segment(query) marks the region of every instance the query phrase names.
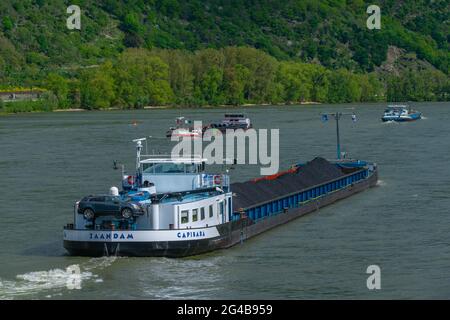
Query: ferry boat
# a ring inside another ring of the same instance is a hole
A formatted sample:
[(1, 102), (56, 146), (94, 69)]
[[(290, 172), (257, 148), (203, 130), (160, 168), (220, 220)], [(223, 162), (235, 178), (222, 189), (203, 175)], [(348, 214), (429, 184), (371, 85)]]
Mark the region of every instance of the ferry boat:
[(407, 105), (389, 105), (384, 112), (382, 119), (383, 122), (392, 121), (402, 122), (413, 121), (420, 119), (421, 119), (421, 113), (415, 110), (413, 110)]
[(99, 256), (106, 255), (183, 257), (231, 247), (263, 232), (374, 186), (377, 181), (377, 164), (364, 161), (352, 160), (329, 161), (322, 158), (316, 158), (306, 163), (295, 164), (289, 169), (274, 175), (239, 183), (230, 184), (229, 175), (221, 173), (206, 173), (206, 159), (194, 156), (179, 158), (145, 155), (141, 155), (143, 139), (136, 139), (136, 172), (132, 175), (122, 174), (122, 191), (118, 192), (116, 187), (111, 188), (111, 193), (124, 199), (131, 199), (143, 209), (143, 214), (135, 216), (102, 216), (94, 218), (79, 212), (80, 202), (75, 203), (73, 222), (66, 225), (63, 231), (64, 248), (72, 255), (89, 256)]
[(194, 128), (190, 126), (187, 125), (191, 122), (188, 120), (184, 118), (186, 117), (177, 117), (176, 120), (176, 126), (174, 127), (170, 127), (169, 129), (166, 133), (166, 137), (170, 137), (169, 138), (173, 136), (178, 137), (187, 137), (198, 138), (202, 137), (202, 131), (203, 130)]
[(225, 113), (224, 118), (221, 122), (217, 123), (212, 123), (205, 127), (205, 129), (216, 129), (220, 130), (224, 134), (228, 128), (234, 130), (238, 129), (247, 130), (253, 127), (250, 118), (248, 118), (245, 114), (239, 113), (234, 113), (232, 114), (226, 114)]

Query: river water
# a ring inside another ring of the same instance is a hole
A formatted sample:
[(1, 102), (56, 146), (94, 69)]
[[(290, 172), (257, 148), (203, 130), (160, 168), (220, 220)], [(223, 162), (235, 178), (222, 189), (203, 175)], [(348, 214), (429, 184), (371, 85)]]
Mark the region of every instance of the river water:
[[(359, 120), (354, 124), (348, 116), (341, 121), (342, 150), (353, 157), (377, 162), (379, 167), (379, 186), (322, 209), (317, 212), (274, 229), (233, 248), (184, 259), (111, 257), (93, 258), (68, 256), (62, 246), (62, 226), (71, 221), (74, 201), (87, 194), (107, 192), (110, 186), (119, 184), (120, 173), (112, 169), (113, 159), (122, 162), (131, 170), (134, 162), (134, 147), (130, 140), (140, 137), (153, 136), (147, 148), (159, 152), (168, 152), (171, 146), (163, 134), (179, 115), (206, 121), (221, 119), (226, 109), (167, 110), (163, 109), (128, 111), (23, 114), (0, 117), (0, 178), (2, 191), (0, 197), (0, 299), (164, 299), (169, 298), (218, 299), (318, 299), (355, 298), (368, 299), (405, 298), (450, 298), (450, 151), (450, 103), (414, 104), (424, 115), (425, 119), (412, 123), (381, 123), (380, 118), (385, 106), (381, 104), (355, 105), (268, 107), (241, 108), (251, 117), (255, 128), (279, 128), (281, 170), (293, 163), (310, 160), (317, 156), (331, 158), (335, 157), (335, 128), (333, 122), (321, 123), (320, 112), (332, 111), (356, 112)], [(366, 269), (369, 265), (378, 265), (381, 269), (381, 290), (368, 290)], [(241, 181), (258, 175), (260, 167), (247, 165), (231, 170), (232, 181)], [(67, 285), (71, 274), (67, 267), (75, 265), (81, 272), (81, 289), (71, 289)]]

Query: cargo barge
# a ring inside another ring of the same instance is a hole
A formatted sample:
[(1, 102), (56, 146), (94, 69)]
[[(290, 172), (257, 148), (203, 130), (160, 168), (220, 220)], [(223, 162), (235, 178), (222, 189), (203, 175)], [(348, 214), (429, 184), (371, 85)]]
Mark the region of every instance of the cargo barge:
[[(134, 256), (150, 256), (183, 257), (231, 247), (263, 232), (377, 185), (377, 168), (376, 164), (358, 160), (343, 160), (329, 161), (322, 158), (316, 158), (306, 163), (295, 164), (288, 170), (277, 174), (240, 183), (230, 184), (228, 175), (205, 173), (205, 159), (198, 157), (179, 158), (146, 156), (141, 156), (142, 144), (137, 140), (136, 174), (132, 176), (123, 176), (122, 191), (118, 194), (116, 188), (111, 188), (111, 195), (105, 195), (103, 201), (110, 196), (117, 200), (118, 212), (96, 216), (93, 211), (87, 211), (91, 199), (101, 199), (101, 197), (92, 197), (85, 201), (84, 206), (77, 202), (74, 209), (74, 222), (66, 225), (63, 231), (64, 246), (71, 255), (92, 256), (113, 255)], [(118, 204), (131, 201), (130, 206), (138, 208), (137, 214), (131, 214)]]

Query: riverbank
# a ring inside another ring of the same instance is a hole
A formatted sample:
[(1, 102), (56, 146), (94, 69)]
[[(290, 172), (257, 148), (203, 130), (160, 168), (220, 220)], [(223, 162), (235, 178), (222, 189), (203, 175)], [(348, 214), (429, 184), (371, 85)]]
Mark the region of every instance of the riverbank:
[[(0, 115), (7, 115), (23, 113), (52, 112), (77, 112), (100, 111), (108, 111), (129, 110), (131, 109), (126, 109), (115, 107), (100, 109), (96, 109), (70, 108), (56, 109), (46, 108), (43, 101), (20, 101), (16, 102), (10, 102), (4, 103), (3, 107), (0, 107)], [(226, 108), (233, 109), (272, 106), (301, 106), (320, 105), (320, 102), (308, 101), (303, 101), (305, 102), (277, 104), (248, 104), (250, 103), (239, 105), (210, 105), (188, 106), (146, 106), (141, 109), (145, 110), (162, 109), (203, 109)]]
[[(320, 105), (323, 105), (323, 103), (311, 101), (307, 101), (296, 103), (270, 104), (253, 104), (231, 105), (220, 105), (182, 106), (146, 106), (140, 109), (128, 109), (115, 107), (100, 109), (67, 108), (61, 109), (55, 109), (45, 108), (39, 109), (34, 106), (24, 106), (24, 102), (13, 102), (16, 103), (21, 104), (21, 107), (10, 108), (0, 107), (0, 116), (19, 114), (24, 113), (48, 113), (55, 112), (59, 113), (68, 112), (87, 112), (98, 111), (102, 112), (115, 111), (144, 110), (172, 109), (176, 110), (179, 109), (185, 109), (200, 110), (198, 109), (211, 110), (220, 108), (233, 109), (252, 108), (267, 107), (287, 107), (291, 106), (298, 107), (312, 107)], [(444, 103), (447, 101), (423, 101), (422, 103)], [(366, 105), (371, 103), (351, 102), (352, 105), (359, 104)], [(383, 101), (378, 102), (371, 102), (376, 103), (388, 104), (390, 102)], [(335, 104), (326, 104), (329, 105), (342, 105), (339, 103)], [(42, 101), (32, 101), (33, 104)]]

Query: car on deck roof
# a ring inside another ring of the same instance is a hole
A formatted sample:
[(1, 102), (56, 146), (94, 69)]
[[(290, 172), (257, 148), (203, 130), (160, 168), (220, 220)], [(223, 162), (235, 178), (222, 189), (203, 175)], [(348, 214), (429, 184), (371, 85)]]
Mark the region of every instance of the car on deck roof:
[(78, 213), (83, 214), (85, 219), (90, 220), (95, 220), (95, 218), (102, 216), (115, 216), (119, 218), (129, 219), (135, 216), (143, 215), (145, 212), (145, 207), (137, 202), (130, 201), (130, 197), (124, 200), (120, 196), (106, 195), (91, 195), (83, 198), (78, 205)]

